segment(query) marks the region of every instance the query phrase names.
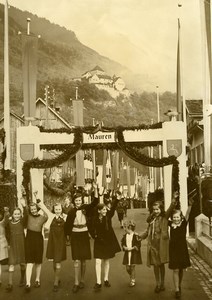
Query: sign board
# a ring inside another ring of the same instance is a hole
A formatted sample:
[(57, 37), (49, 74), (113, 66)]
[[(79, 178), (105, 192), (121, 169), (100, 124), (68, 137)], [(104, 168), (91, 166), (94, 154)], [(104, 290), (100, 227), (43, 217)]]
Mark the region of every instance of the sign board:
[(83, 134), (83, 143), (87, 143), (85, 144), (92, 143), (114, 143), (115, 141), (115, 133), (113, 132), (98, 132), (94, 134)]

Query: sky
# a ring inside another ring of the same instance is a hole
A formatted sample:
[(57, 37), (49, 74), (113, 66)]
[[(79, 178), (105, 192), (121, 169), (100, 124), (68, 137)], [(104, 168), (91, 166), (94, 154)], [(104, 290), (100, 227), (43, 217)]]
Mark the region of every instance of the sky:
[[(180, 17), (181, 31), (182, 79), (183, 93), (186, 99), (197, 99), (202, 98), (202, 52), (199, 0), (106, 0), (8, 0), (9, 4), (22, 10), (26, 10), (45, 18), (52, 22), (65, 27), (75, 32), (78, 39), (84, 44), (95, 50), (100, 54), (108, 57), (128, 67), (135, 73), (142, 74), (141, 88), (146, 86), (150, 90), (155, 91), (158, 85), (160, 93), (166, 90), (176, 92), (176, 61), (178, 29), (177, 20)], [(178, 4), (183, 4), (179, 9)], [(0, 0), (1, 4), (6, 1)]]

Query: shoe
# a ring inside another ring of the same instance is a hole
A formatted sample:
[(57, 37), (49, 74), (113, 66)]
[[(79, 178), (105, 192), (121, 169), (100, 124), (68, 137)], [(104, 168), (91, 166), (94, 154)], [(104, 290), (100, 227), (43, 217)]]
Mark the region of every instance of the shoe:
[(159, 293), (161, 290), (160, 291), (160, 286), (156, 286), (154, 290), (155, 293)]
[(80, 282), (79, 284), (79, 288), (82, 289), (83, 289), (85, 285), (84, 282)]
[(19, 287), (23, 287), (25, 284), (24, 280), (20, 280), (19, 285)]
[(29, 285), (26, 285), (25, 287), (25, 291), (28, 292), (30, 292), (31, 288)]
[(175, 294), (175, 298), (178, 299), (181, 297), (180, 291), (176, 291)]
[(129, 285), (130, 287), (134, 287), (136, 283), (135, 284), (135, 280), (131, 280)]
[(77, 293), (79, 289), (79, 285), (74, 285), (72, 289), (73, 294), (74, 293)]
[(164, 285), (161, 285), (160, 287), (160, 291), (165, 291), (165, 289)]
[(8, 292), (11, 292), (13, 290), (13, 286), (10, 284), (8, 284), (6, 288), (7, 293)]
[(40, 282), (39, 281), (35, 281), (35, 285), (34, 286), (35, 288), (39, 288), (40, 286)]
[(105, 280), (104, 282), (104, 286), (107, 287), (111, 287), (111, 285), (108, 280)]
[(96, 283), (94, 287), (95, 292), (96, 291), (100, 291), (102, 286), (101, 284)]
[(57, 292), (59, 288), (58, 285), (54, 285), (53, 287), (53, 291), (56, 292)]

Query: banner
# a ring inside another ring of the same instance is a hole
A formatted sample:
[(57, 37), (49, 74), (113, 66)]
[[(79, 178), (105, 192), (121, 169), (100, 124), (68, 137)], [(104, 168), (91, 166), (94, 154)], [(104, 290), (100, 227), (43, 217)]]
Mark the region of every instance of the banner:
[(106, 188), (106, 167), (107, 155), (107, 151), (105, 148), (103, 151), (103, 163), (102, 178), (102, 187), (105, 188)]
[(182, 107), (183, 103), (182, 103), (181, 86), (181, 64), (180, 47), (180, 21), (178, 18), (178, 36), (177, 53), (177, 78), (176, 82), (177, 88), (176, 87), (177, 99), (177, 112), (179, 113), (178, 120), (183, 120), (183, 111)]
[(35, 117), (36, 94), (36, 88), (37, 66), (37, 50), (38, 38), (34, 36), (28, 35), (22, 35), (22, 43), (23, 59), (22, 63), (23, 71), (23, 86), (24, 108), (24, 114), (25, 118), (28, 117)]
[(128, 195), (131, 199), (131, 179), (130, 176), (131, 178), (130, 173), (130, 167), (128, 164), (126, 168), (127, 182), (128, 191)]

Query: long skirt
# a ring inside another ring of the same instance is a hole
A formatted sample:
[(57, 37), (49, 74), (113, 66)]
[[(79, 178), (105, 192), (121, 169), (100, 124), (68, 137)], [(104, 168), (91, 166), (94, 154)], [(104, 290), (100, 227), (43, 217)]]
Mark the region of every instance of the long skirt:
[(72, 232), (71, 235), (71, 241), (72, 259), (75, 260), (86, 260), (91, 259), (90, 238), (89, 240), (88, 230), (84, 232)]
[(41, 232), (37, 232), (29, 230), (27, 230), (26, 241), (25, 245), (26, 247), (25, 249), (26, 263), (32, 263), (41, 264), (43, 259), (43, 255), (44, 245), (43, 236)]

